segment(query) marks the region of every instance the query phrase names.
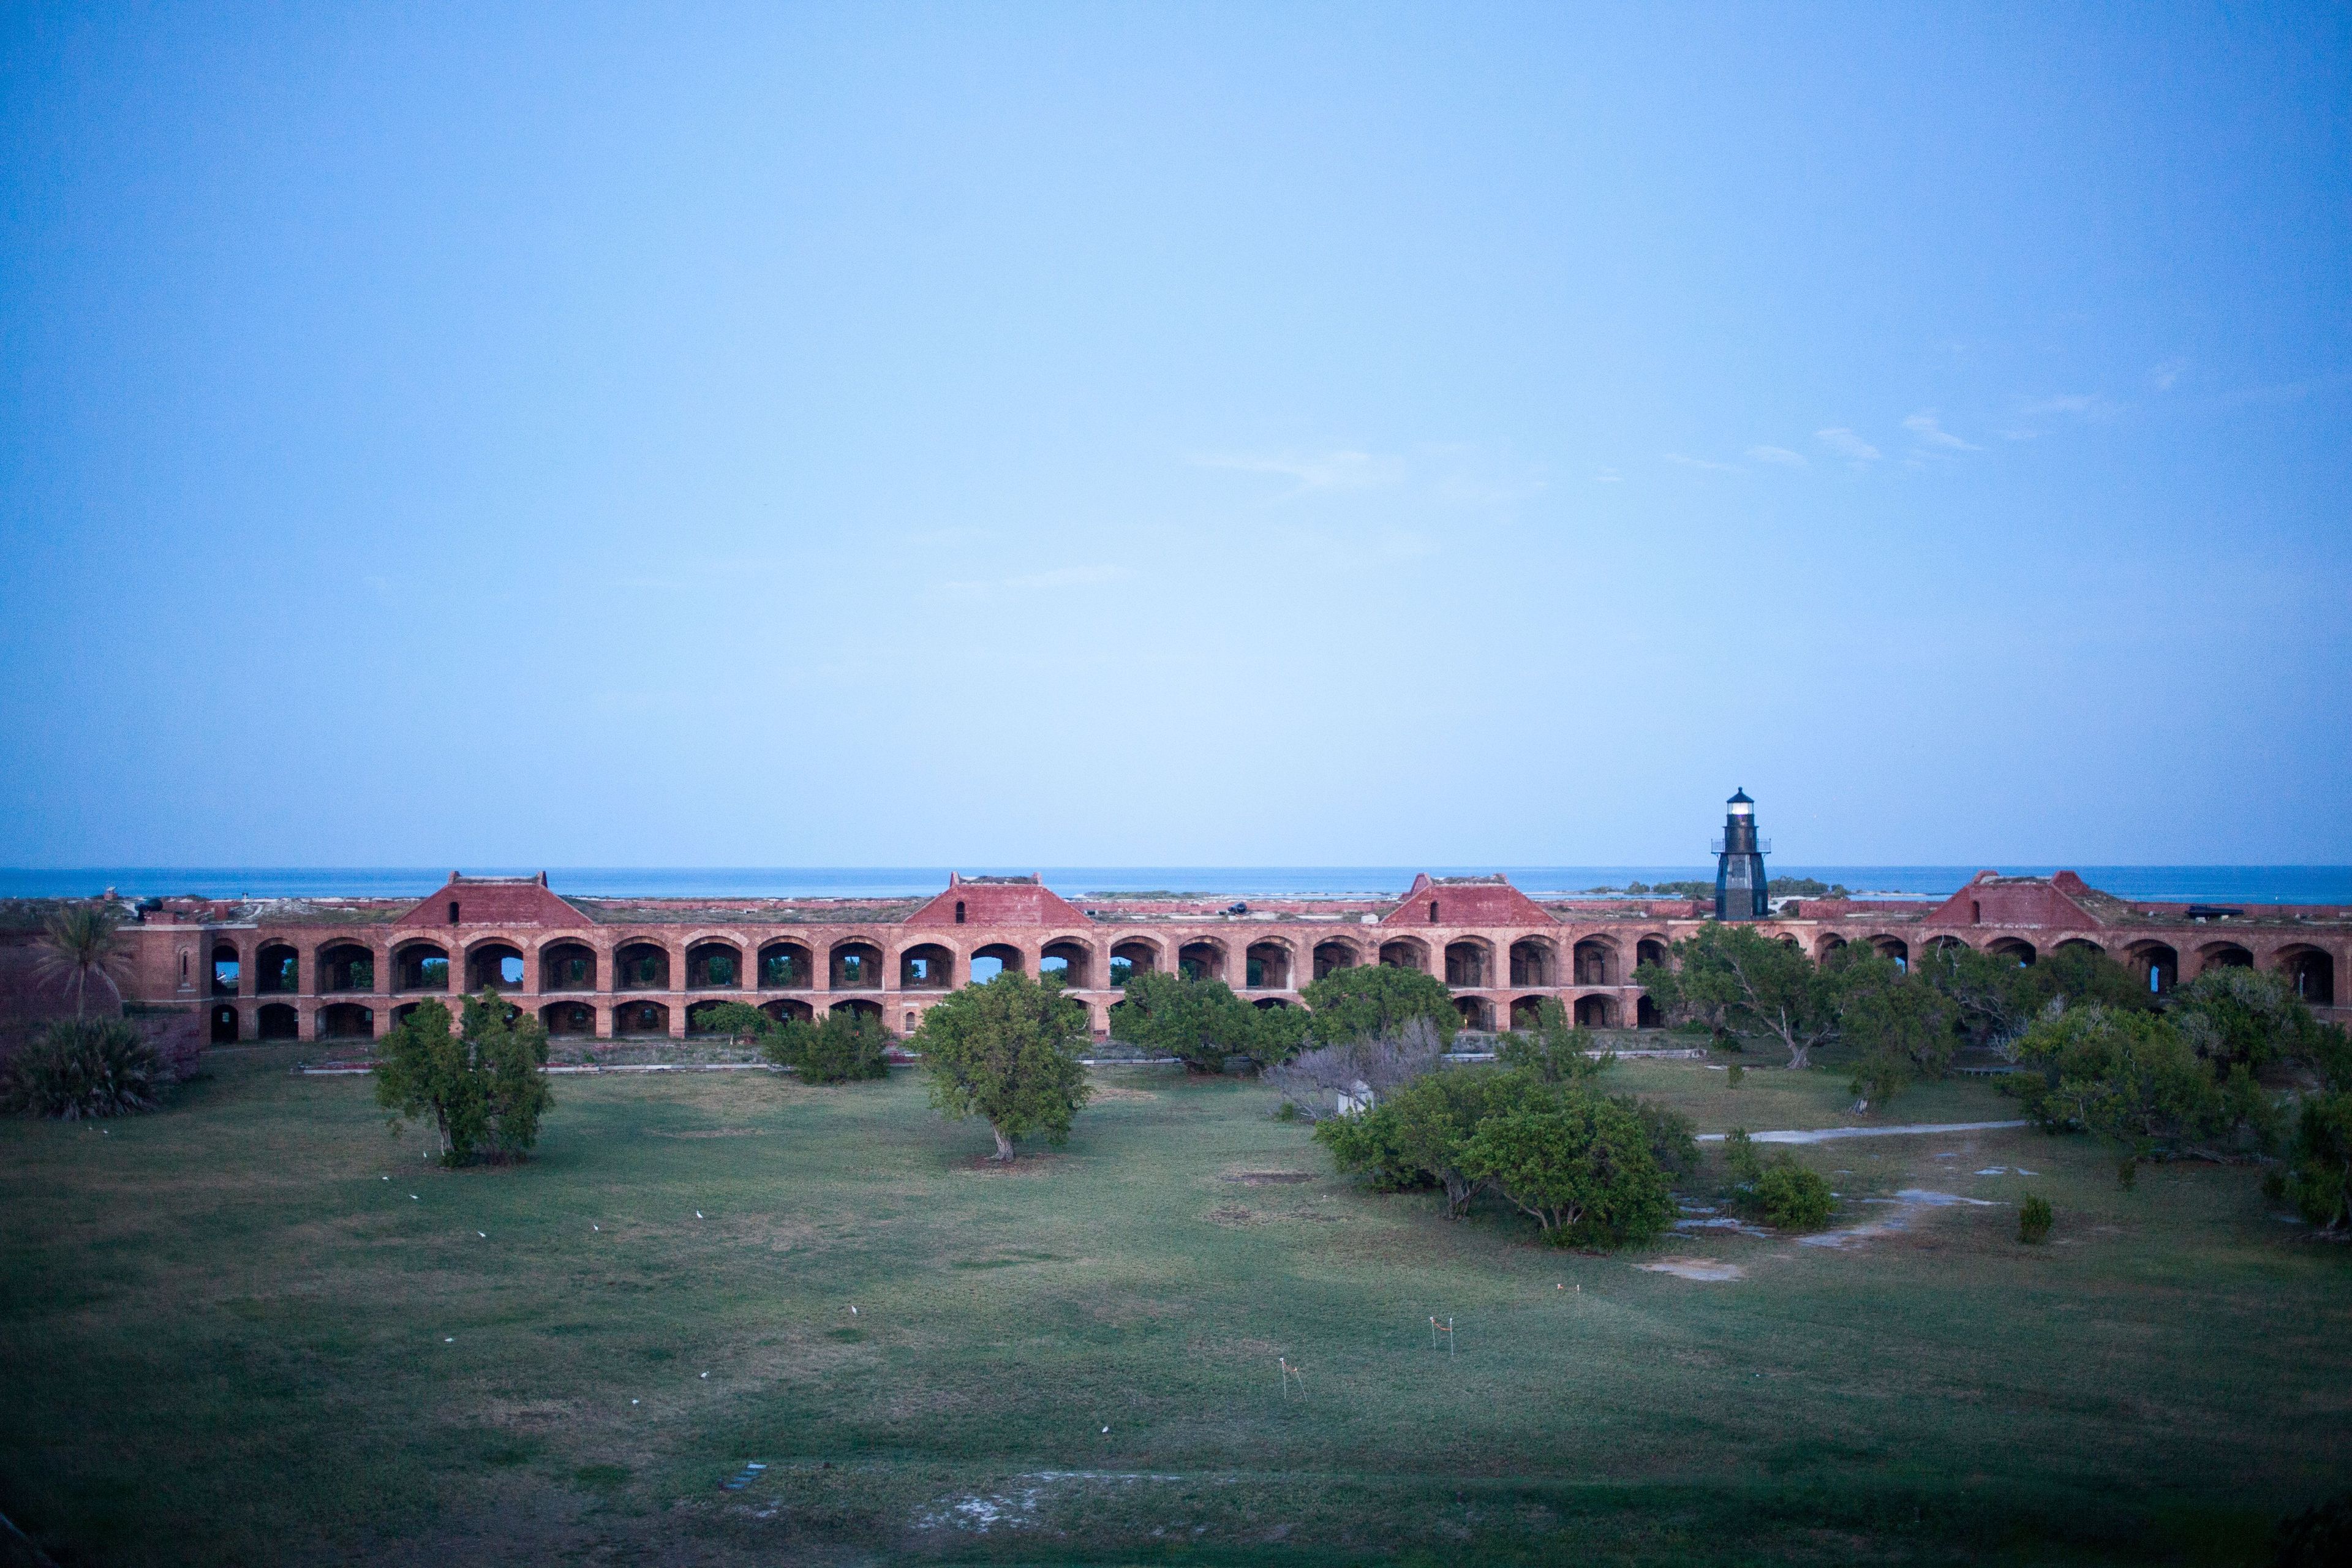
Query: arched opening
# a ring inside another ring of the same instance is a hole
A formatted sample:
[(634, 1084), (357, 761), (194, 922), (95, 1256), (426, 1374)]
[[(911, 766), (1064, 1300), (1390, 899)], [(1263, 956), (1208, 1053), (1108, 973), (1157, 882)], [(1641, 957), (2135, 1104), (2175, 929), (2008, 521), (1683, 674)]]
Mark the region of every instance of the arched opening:
[(1930, 955), (1947, 952), (1966, 948), (1968, 944), (1958, 938), (1949, 935), (1939, 935), (1929, 939), (1926, 944), (1927, 952)]
[(764, 990), (798, 990), (813, 986), (814, 968), (811, 950), (799, 942), (775, 942), (764, 945), (759, 952), (759, 988)]
[(918, 1012), (910, 1009), (904, 1012), (902, 1034), (908, 1036), (913, 1035), (919, 1027)]
[(1319, 980), (1338, 971), (1358, 966), (1361, 961), (1358, 951), (1349, 943), (1335, 941), (1327, 941), (1315, 945), (1311, 953), (1312, 979)]
[(371, 950), (354, 943), (339, 942), (328, 945), (320, 951), (316, 962), (319, 989), (323, 994), (337, 993), (371, 993), (374, 987), (374, 955)]
[(2252, 953), (2236, 943), (2222, 942), (2210, 944), (2200, 951), (2200, 973), (2219, 968), (2254, 968)]
[(1510, 1027), (1515, 1030), (1532, 1030), (1539, 1026), (1542, 998), (1536, 996), (1523, 996), (1513, 1001), (1510, 1007)]
[(1464, 940), (1448, 943), (1444, 950), (1445, 983), (1450, 986), (1477, 987), (1488, 984), (1490, 970), (1487, 949), (1483, 942), (1474, 940)]
[(1636, 1028), (1641, 1029), (1654, 1029), (1662, 1026), (1663, 1020), (1657, 1005), (1648, 995), (1644, 994), (1636, 999)]
[(869, 999), (857, 998), (845, 1000), (833, 1004), (829, 1011), (835, 1015), (845, 1014), (858, 1017), (866, 1017), (879, 1020), (883, 1015), (883, 1009), (878, 1003)]
[(233, 996), (238, 994), (241, 973), (241, 963), (238, 950), (231, 943), (222, 942), (214, 946), (211, 963), (212, 973), (211, 994), (216, 996)]
[(651, 1001), (633, 1000), (617, 1005), (613, 1011), (614, 1038), (666, 1037), (669, 1036), (669, 1009), (666, 1005)]
[(1256, 999), (1253, 1004), (1254, 1007), (1262, 1010), (1288, 1008), (1291, 1005), (1286, 999), (1279, 997), (1266, 997)]
[(2012, 962), (2022, 967), (2033, 965), (2037, 955), (2034, 946), (2021, 938), (1998, 938), (1984, 949), (1989, 954)]
[(396, 1028), (406, 1022), (410, 1016), (416, 1012), (420, 1004), (409, 1003), (396, 1005), (391, 1009), (390, 1017), (392, 1026)]
[(1007, 970), (1018, 973), (1024, 969), (1024, 956), (1017, 947), (1001, 943), (983, 946), (974, 952), (970, 963), (970, 984), (985, 984)]
[(2058, 943), (2055, 951), (2062, 952), (2073, 952), (2094, 955), (2104, 956), (2105, 949), (2098, 943), (2081, 938), (2071, 938)]
[(1589, 938), (1576, 942), (1573, 952), (1574, 984), (1580, 985), (1607, 985), (1618, 984), (1617, 968), (1617, 954), (1612, 945), (1600, 939)]
[(854, 940), (835, 944), (829, 952), (830, 988), (835, 990), (858, 990), (879, 989), (882, 984), (882, 954), (879, 948), (869, 942)]
[(493, 942), (480, 944), (468, 951), (467, 989), (470, 994), (486, 989), (498, 992), (514, 992), (522, 989), (525, 971), (524, 959), (520, 950), (509, 943)]
[(1648, 936), (1638, 942), (1636, 950), (1636, 964), (1651, 964), (1662, 969), (1670, 967), (1670, 945), (1663, 939)]
[(714, 940), (696, 943), (688, 948), (687, 955), (687, 985), (688, 990), (737, 989), (741, 987), (741, 954), (740, 949), (729, 942)]
[[(616, 990), (665, 992), (669, 989), (670, 971), (669, 953), (666, 948), (656, 943), (640, 942), (625, 944), (615, 953), (615, 986)], [(663, 1032), (667, 1032), (666, 1011)]]
[(1378, 962), (1381, 966), (1406, 969), (1427, 973), (1429, 969), (1428, 951), (1425, 945), (1414, 939), (1399, 939), (1384, 942), (1380, 946)]
[[(1869, 939), (1872, 947), (1883, 957), (1892, 960), (1901, 968), (1907, 972), (1910, 954), (1909, 945), (1903, 940), (1887, 934), (1879, 934)], [(2032, 949), (2027, 945), (2026, 955), (2022, 962), (2030, 964), (2032, 961)]]
[(1245, 950), (1244, 988), (1258, 990), (1285, 990), (1290, 988), (1291, 955), (1287, 946), (1278, 942), (1265, 941), (1252, 943)]
[(1087, 945), (1076, 940), (1063, 939), (1050, 942), (1044, 948), (1040, 963), (1041, 974), (1059, 971), (1066, 986), (1080, 989), (1093, 989), (1091, 951)]
[(900, 989), (905, 990), (945, 990), (953, 986), (953, 953), (944, 946), (926, 943), (905, 950), (900, 956)]
[(1185, 944), (1179, 950), (1178, 962), (1179, 972), (1185, 977), (1194, 979), (1224, 979), (1224, 955), (1222, 948), (1213, 942), (1199, 942)]
[(236, 1008), (229, 1005), (215, 1005), (211, 1009), (210, 1023), (210, 1039), (212, 1044), (235, 1044), (239, 1037), (239, 1023)]
[(291, 994), (299, 992), (299, 956), (295, 948), (283, 943), (272, 942), (263, 944), (257, 955), (256, 971), (256, 992), (260, 994)]
[(1539, 938), (1526, 938), (1514, 942), (1509, 950), (1510, 984), (1514, 986), (1531, 986), (1547, 987), (1558, 984), (1555, 950), (1550, 942)]
[(2336, 1004), (2336, 965), (2332, 955), (2317, 948), (2295, 947), (2283, 951), (2279, 956), (2279, 963), (2295, 994), (2309, 1007), (2333, 1007)]
[(543, 993), (593, 992), (597, 987), (597, 963), (595, 952), (583, 942), (566, 942), (553, 944), (541, 952), (541, 976), (540, 988)]
[(299, 1035), (299, 1016), (295, 1007), (285, 1004), (270, 1004), (258, 1009), (257, 1037), (263, 1041), (282, 1041), (298, 1039)]
[(425, 992), (445, 993), (448, 990), (449, 959), (445, 950), (434, 943), (417, 942), (400, 948), (394, 955), (395, 989), (400, 992)]
[(339, 1003), (321, 1007), (316, 1020), (317, 1037), (323, 1040), (372, 1039), (373, 1033), (373, 1014), (372, 1009), (354, 1003)]
[(591, 1005), (574, 1000), (547, 1005), (540, 1010), (540, 1019), (550, 1037), (593, 1037), (594, 1032), (594, 1012)]
[(1826, 960), (1830, 954), (1847, 946), (1849, 942), (1843, 935), (1832, 932), (1822, 934), (1817, 942), (1815, 955), (1817, 962)]
[(1110, 984), (1115, 987), (1121, 987), (1136, 975), (1157, 972), (1160, 967), (1159, 949), (1150, 942), (1136, 940), (1118, 942), (1113, 948), (1110, 964)]
[(2127, 961), (2131, 968), (2141, 976), (2149, 992), (2154, 994), (2164, 994), (2175, 988), (2179, 981), (2179, 957), (2175, 949), (2162, 942), (2147, 942), (2135, 944), (2127, 950)]
[(814, 1009), (808, 1002), (795, 999), (785, 999), (767, 1003), (761, 1005), (761, 1011), (780, 1024), (792, 1021), (809, 1022), (814, 1020)]
[(1614, 1027), (1616, 1021), (1616, 1006), (1612, 998), (1601, 995), (1589, 995), (1577, 999), (1572, 1019), (1577, 1026), (1591, 1028)]
[(1464, 1029), (1483, 1033), (1491, 1032), (1493, 1028), (1493, 1008), (1486, 999), (1474, 996), (1454, 997), (1455, 1005)]

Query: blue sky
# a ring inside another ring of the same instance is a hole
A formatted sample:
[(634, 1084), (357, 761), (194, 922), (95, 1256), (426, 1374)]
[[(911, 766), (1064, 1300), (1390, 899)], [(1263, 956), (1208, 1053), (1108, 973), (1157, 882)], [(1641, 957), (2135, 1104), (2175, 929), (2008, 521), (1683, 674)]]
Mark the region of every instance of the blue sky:
[(2352, 14), (2339, 7), (768, 6), (218, 6), (9, 9), (1, 63), (0, 862), (22, 865), (1581, 864), (1689, 862), (1742, 784), (1791, 862), (2001, 863), (2352, 861)]

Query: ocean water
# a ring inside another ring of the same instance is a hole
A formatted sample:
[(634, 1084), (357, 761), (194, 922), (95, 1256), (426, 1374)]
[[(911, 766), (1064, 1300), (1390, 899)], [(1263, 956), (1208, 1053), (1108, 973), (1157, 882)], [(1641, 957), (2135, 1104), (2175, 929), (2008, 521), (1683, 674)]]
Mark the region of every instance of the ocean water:
[[(1003, 868), (966, 874), (1024, 874), (1041, 869), (1049, 887), (1072, 898), (1148, 890), (1207, 893), (1232, 898), (1399, 896), (1421, 868), (1438, 876), (1505, 872), (1518, 888), (1539, 898), (1639, 882), (1713, 879), (1712, 865), (1614, 867), (1265, 867)], [(131, 897), (184, 895), (213, 897), (362, 896), (421, 898), (445, 883), (446, 868), (91, 868), (62, 869), (0, 869), (0, 897), (90, 896), (110, 887)], [(587, 897), (922, 897), (941, 890), (950, 876), (946, 868), (549, 868), (550, 883), (557, 891)], [(2352, 866), (2095, 866), (2071, 867), (2094, 886), (2131, 900), (2294, 904), (2352, 904)], [(1814, 866), (1772, 863), (1772, 876), (1811, 877), (1861, 891), (1940, 899), (1965, 883), (1981, 866)], [(535, 875), (541, 868), (468, 868), (472, 875)], [(2017, 865), (1994, 868), (2015, 874), (2049, 874), (2059, 867)]]

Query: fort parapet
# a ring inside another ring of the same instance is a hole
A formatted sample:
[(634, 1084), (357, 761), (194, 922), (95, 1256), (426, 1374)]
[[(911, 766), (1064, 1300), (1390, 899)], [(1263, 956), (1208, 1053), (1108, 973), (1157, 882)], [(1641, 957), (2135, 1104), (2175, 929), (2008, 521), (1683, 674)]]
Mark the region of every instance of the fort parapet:
[[(1503, 878), (1418, 878), (1402, 899), (1227, 900), (1190, 896), (1107, 895), (1073, 904), (1034, 878), (955, 878), (931, 900), (563, 898), (536, 879), (453, 876), (424, 900), (164, 899), (125, 930), (136, 961), (127, 1001), (205, 1009), (212, 1040), (372, 1038), (424, 999), (497, 990), (541, 1018), (554, 1035), (608, 1038), (689, 1035), (706, 1005), (746, 1001), (779, 1017), (856, 1009), (903, 1036), (950, 990), (1003, 969), (1060, 972), (1101, 1036), (1127, 973), (1175, 969), (1221, 979), (1260, 1006), (1300, 1005), (1302, 987), (1335, 969), (1380, 963), (1442, 977), (1472, 1028), (1525, 1025), (1546, 998), (1592, 1027), (1652, 1027), (1660, 1021), (1632, 973), (1706, 923), (1712, 905), (1686, 899), (1534, 900)], [(2352, 1020), (2339, 1001), (2352, 955), (2352, 908), (2131, 903), (2090, 887), (2071, 871), (2039, 879), (1984, 872), (1942, 902), (1800, 900), (1754, 924), (1818, 954), (1861, 941), (1905, 961), (1949, 942), (2031, 961), (2064, 944), (2088, 944), (2130, 965), (2160, 992), (2218, 964), (2279, 971), (2322, 1016)]]

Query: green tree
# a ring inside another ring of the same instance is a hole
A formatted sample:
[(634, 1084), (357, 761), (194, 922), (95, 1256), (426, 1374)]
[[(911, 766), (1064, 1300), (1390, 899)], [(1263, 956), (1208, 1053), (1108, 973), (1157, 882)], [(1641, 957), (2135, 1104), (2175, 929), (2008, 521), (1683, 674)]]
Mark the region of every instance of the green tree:
[(1339, 1167), (1397, 1185), (1402, 1173), (1423, 1179), (1444, 1190), (1447, 1217), (1461, 1217), (1475, 1194), (1478, 1181), (1461, 1163), (1480, 1122), (1532, 1086), (1528, 1076), (1492, 1067), (1458, 1067), (1428, 1073), (1394, 1090), (1367, 1113), (1318, 1123), (1316, 1137), (1332, 1148)]
[(920, 1052), (933, 1106), (952, 1120), (979, 1115), (987, 1121), (996, 1141), (996, 1161), (1012, 1161), (1018, 1139), (1039, 1133), (1056, 1145), (1066, 1142), (1076, 1111), (1092, 1092), (1079, 1056), (1088, 1037), (1086, 1006), (1064, 995), (1057, 980), (1032, 981), (1017, 971), (1006, 970), (981, 986), (965, 986), (927, 1012), (912, 1043)]
[(1839, 1043), (1853, 1053), (1853, 1089), (1861, 1110), (1890, 1099), (1915, 1079), (1942, 1077), (1958, 1042), (1954, 1029), (1958, 1009), (1945, 994), (1859, 942), (1833, 954), (1827, 967), (1837, 984)]
[(1151, 971), (1132, 976), (1125, 984), (1123, 1000), (1109, 1009), (1111, 1037), (1155, 1054), (1178, 1058), (1192, 1072), (1216, 1073), (1230, 1057), (1250, 1055), (1260, 1040), (1256, 1010), (1236, 995), (1222, 980)]
[(76, 1017), (85, 1016), (91, 984), (102, 985), (119, 1003), (121, 982), (127, 977), (131, 961), (120, 934), (121, 916), (112, 906), (96, 900), (66, 903), (48, 913), (37, 943), (34, 971), (41, 980), (57, 984), (73, 997)]
[(878, 1016), (850, 1009), (831, 1010), (816, 1022), (791, 1021), (776, 1032), (771, 1059), (780, 1059), (793, 1067), (803, 1082), (824, 1084), (877, 1079), (887, 1076), (889, 1036)]
[(1559, 1000), (1548, 998), (1539, 1003), (1535, 1028), (1528, 1032), (1509, 1031), (1498, 1038), (1496, 1056), (1505, 1066), (1525, 1070), (1546, 1083), (1580, 1081), (1599, 1075), (1616, 1061), (1613, 1051), (1596, 1054), (1595, 1038), (1588, 1028), (1570, 1025), (1566, 1011)]
[(2221, 1070), (2242, 1065), (2258, 1073), (2283, 1058), (2306, 1057), (2316, 1044), (2317, 1023), (2304, 1002), (2294, 994), (2284, 975), (2243, 967), (2216, 967), (2207, 970), (2174, 992), (2169, 1016), (2199, 1057)]
[(1537, 1221), (1546, 1239), (1559, 1246), (1571, 1243), (1617, 1245), (1647, 1239), (1666, 1228), (1675, 1212), (1664, 1176), (1651, 1155), (1649, 1135), (1640, 1118), (1619, 1102), (1577, 1087), (1528, 1085), (1511, 1105), (1482, 1119), (1457, 1158), (1466, 1177), (1488, 1185)]
[(1338, 969), (1308, 985), (1301, 995), (1311, 1012), (1309, 1026), (1316, 1041), (1327, 1045), (1395, 1036), (1413, 1018), (1425, 1018), (1444, 1041), (1451, 1041), (1461, 1021), (1449, 989), (1436, 978), (1421, 971), (1375, 964)]
[(699, 1028), (709, 1033), (727, 1037), (732, 1042), (763, 1042), (773, 1037), (777, 1023), (754, 1005), (738, 1001), (728, 1001), (705, 1005), (695, 1011), (694, 1021)]
[(2302, 1101), (2284, 1170), (2274, 1173), (2273, 1194), (2290, 1201), (2306, 1221), (2331, 1232), (2352, 1230), (2352, 1092), (2335, 1090), (2306, 1095)]
[(1674, 942), (1672, 966), (1639, 965), (1634, 978), (1670, 1016), (1700, 1019), (1717, 1031), (1770, 1036), (1783, 1043), (1792, 1069), (1808, 1066), (1811, 1050), (1836, 1037), (1838, 985), (1793, 943), (1769, 937), (1745, 923), (1709, 923), (1693, 937)]
[(2251, 1073), (2242, 1063), (2220, 1079), (2168, 1018), (2149, 1014), (2110, 1011), (2094, 1004), (2038, 1020), (2017, 1043), (2017, 1056), (2027, 1069), (2004, 1080), (2003, 1089), (2023, 1100), (2030, 1114), (2049, 1130), (2084, 1130), (2121, 1149), (2119, 1173), (2128, 1184), (2138, 1163), (2162, 1154), (2187, 1152), (2214, 1157), (2206, 1145), (2249, 1131), (2260, 1142), (2268, 1136), (2272, 1112)]
[(543, 1026), (488, 990), (464, 1000), (461, 1032), (453, 1032), (448, 1008), (438, 1000), (423, 1002), (380, 1042), (374, 1070), (377, 1098), (395, 1131), (409, 1121), (431, 1117), (444, 1164), (456, 1166), (481, 1157), (500, 1163), (523, 1159), (537, 1140), (540, 1121), (553, 1100), (545, 1071), (549, 1046)]

